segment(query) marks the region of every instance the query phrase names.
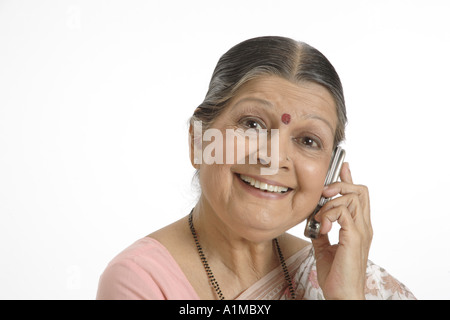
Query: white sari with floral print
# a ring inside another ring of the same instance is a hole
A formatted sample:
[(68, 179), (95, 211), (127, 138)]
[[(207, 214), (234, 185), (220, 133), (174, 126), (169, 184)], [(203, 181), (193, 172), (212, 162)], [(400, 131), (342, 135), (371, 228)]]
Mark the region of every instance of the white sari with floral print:
[[(322, 291), (318, 284), (316, 266), (313, 247), (309, 245), (290, 257), (286, 262), (289, 272), (294, 283), (294, 288), (298, 299), (309, 300), (323, 300), (324, 296)], [(366, 273), (365, 297), (369, 300), (379, 299), (380, 300), (416, 299), (414, 296), (407, 287), (393, 277), (382, 268), (370, 261), (368, 261)], [(290, 299), (290, 294), (280, 266), (280, 269), (275, 269), (257, 282), (241, 294), (237, 299), (254, 300), (281, 300)]]

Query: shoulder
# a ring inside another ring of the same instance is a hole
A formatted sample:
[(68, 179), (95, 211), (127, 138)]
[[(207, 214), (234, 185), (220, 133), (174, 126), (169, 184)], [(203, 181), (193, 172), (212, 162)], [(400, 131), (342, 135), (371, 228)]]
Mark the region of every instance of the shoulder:
[(310, 247), (311, 243), (305, 240), (288, 233), (285, 233), (279, 238), (285, 258), (288, 258), (294, 255), (306, 247)]
[(138, 240), (114, 257), (108, 265), (108, 267), (118, 265), (123, 265), (123, 264), (140, 266), (144, 268), (145, 266), (150, 265), (160, 264), (164, 260), (171, 257), (170, 256), (166, 249), (156, 240), (149, 237), (145, 237)]
[[(109, 265), (113, 266), (114, 265), (127, 264), (131, 265), (133, 264), (143, 269), (147, 269), (147, 271), (151, 272), (156, 265), (166, 264), (172, 260), (170, 254), (167, 250), (161, 243), (154, 239), (150, 237), (146, 236), (136, 241), (112, 259)], [(153, 268), (149, 268), (150, 265)]]
[(157, 286), (154, 278), (157, 273), (162, 261), (165, 257), (164, 251), (155, 240), (146, 237), (137, 241), (114, 257), (108, 265), (100, 277), (97, 295), (97, 299), (163, 299), (161, 290)]
[(100, 278), (97, 295), (97, 299), (166, 299), (173, 298), (178, 292), (184, 294), (189, 290), (184, 277), (178, 266), (170, 254), (164, 246), (156, 240), (149, 237), (145, 237), (137, 241), (117, 255), (108, 265), (102, 274)]
[(186, 263), (192, 260), (191, 257), (193, 256), (197, 256), (197, 252), (193, 243), (192, 236), (187, 226), (188, 226), (187, 217), (185, 217), (167, 226), (152, 233), (148, 236), (155, 240), (164, 246), (178, 264), (183, 268)]
[(402, 283), (391, 275), (383, 268), (375, 264), (369, 260), (367, 265), (366, 274), (366, 280), (365, 291), (366, 299), (401, 300), (412, 300), (416, 299), (410, 290)]

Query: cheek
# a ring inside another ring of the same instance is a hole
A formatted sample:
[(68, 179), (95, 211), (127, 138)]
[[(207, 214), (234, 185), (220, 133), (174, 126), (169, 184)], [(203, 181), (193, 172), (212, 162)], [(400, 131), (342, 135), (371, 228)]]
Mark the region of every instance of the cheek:
[(325, 179), (328, 167), (328, 163), (326, 161), (308, 160), (304, 160), (296, 168), (298, 183), (300, 187), (300, 193), (303, 199), (308, 199), (308, 202), (312, 202), (314, 206), (319, 200), (322, 193)]
[(199, 177), (200, 185), (202, 190), (202, 194), (206, 196), (210, 202), (214, 202), (226, 199), (229, 197), (230, 193), (233, 175), (231, 174), (230, 167), (224, 164), (219, 164), (207, 165), (203, 164), (200, 168), (199, 173)]

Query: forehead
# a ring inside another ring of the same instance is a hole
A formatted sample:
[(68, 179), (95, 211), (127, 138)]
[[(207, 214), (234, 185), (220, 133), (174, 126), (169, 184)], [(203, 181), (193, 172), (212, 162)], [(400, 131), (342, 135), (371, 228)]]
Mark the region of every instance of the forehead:
[(230, 104), (231, 107), (238, 107), (241, 100), (244, 103), (256, 103), (256, 101), (266, 101), (269, 106), (273, 106), (276, 110), (283, 113), (286, 112), (298, 117), (312, 116), (316, 115), (325, 118), (336, 128), (337, 122), (337, 114), (335, 101), (329, 91), (321, 85), (311, 82), (294, 83), (279, 77), (272, 76), (262, 77), (248, 81), (238, 89)]

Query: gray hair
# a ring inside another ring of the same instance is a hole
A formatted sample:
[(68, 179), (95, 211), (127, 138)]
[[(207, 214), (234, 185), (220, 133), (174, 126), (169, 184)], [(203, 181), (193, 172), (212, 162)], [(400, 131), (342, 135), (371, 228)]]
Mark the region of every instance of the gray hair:
[(190, 120), (191, 125), (196, 121), (202, 121), (203, 129), (207, 129), (222, 112), (240, 87), (247, 82), (258, 77), (271, 75), (278, 76), (294, 83), (313, 82), (323, 86), (329, 91), (335, 101), (338, 120), (334, 141), (335, 146), (345, 139), (345, 128), (347, 121), (346, 110), (342, 84), (336, 71), (327, 58), (320, 51), (305, 43), (296, 41), (285, 37), (268, 36), (250, 39), (237, 44), (224, 54), (219, 60), (214, 71), (210, 82), (208, 91), (203, 102), (198, 106)]

